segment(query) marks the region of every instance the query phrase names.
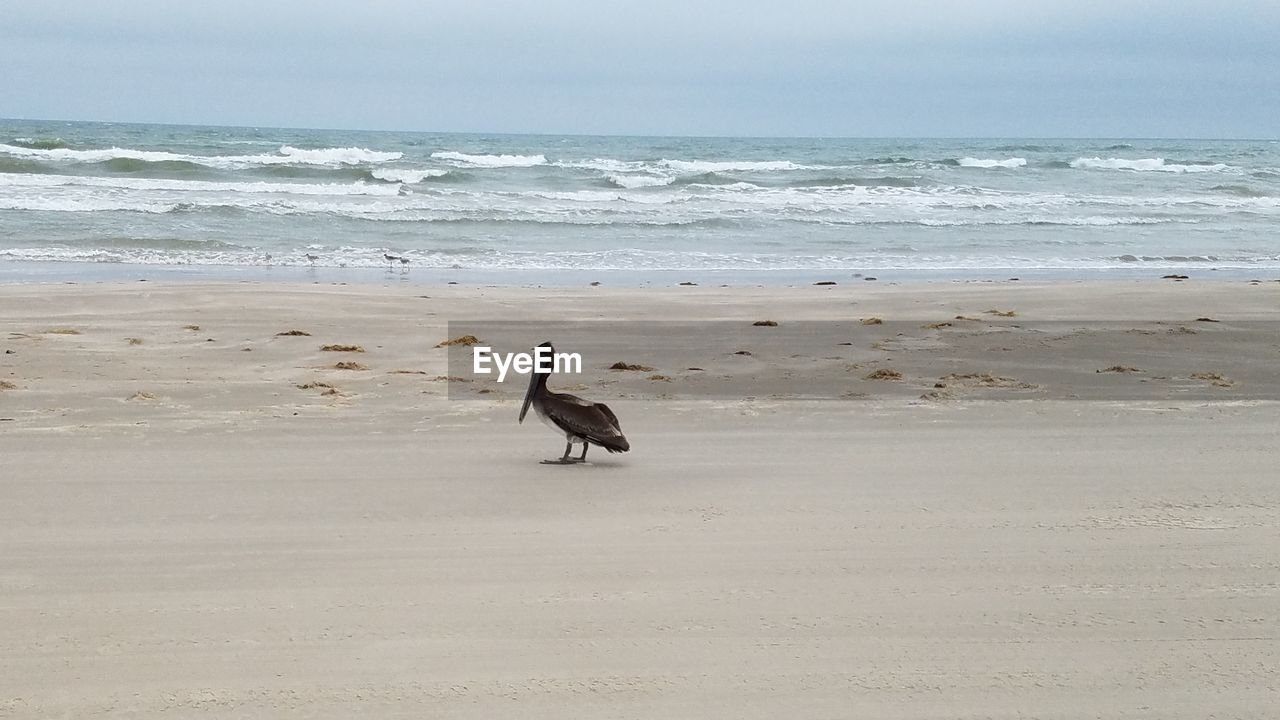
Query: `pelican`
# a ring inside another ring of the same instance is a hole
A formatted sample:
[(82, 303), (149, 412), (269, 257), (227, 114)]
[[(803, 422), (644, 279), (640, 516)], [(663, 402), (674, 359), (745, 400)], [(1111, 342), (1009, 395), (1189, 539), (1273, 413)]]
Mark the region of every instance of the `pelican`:
[[(619, 420), (605, 404), (591, 402), (570, 394), (556, 393), (548, 390), (546, 383), (551, 371), (541, 372), (535, 365), (519, 416), (519, 422), (522, 423), (531, 405), (541, 421), (558, 432), (562, 432), (567, 440), (564, 456), (555, 460), (543, 460), (542, 464), (572, 464), (585, 462), (588, 447), (593, 443), (612, 453), (629, 451), (630, 447), (620, 428)], [(573, 443), (580, 443), (584, 446), (581, 455), (576, 458), (570, 457)], [(538, 347), (545, 347), (553, 357), (555, 350), (549, 342), (544, 342)]]

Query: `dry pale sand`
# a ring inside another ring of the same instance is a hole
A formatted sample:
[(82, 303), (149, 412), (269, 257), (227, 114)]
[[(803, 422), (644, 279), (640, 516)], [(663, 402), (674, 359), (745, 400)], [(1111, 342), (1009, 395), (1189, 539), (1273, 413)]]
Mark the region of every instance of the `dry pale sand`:
[[(1273, 716), (1280, 701), (1280, 283), (1190, 282), (1099, 283), (648, 289), (395, 288), (242, 284), (0, 286), (0, 717), (351, 717), (1252, 718)], [(563, 445), (540, 424), (515, 425), (521, 388), (445, 382), (447, 320), (564, 318), (718, 320), (702, 344), (617, 344), (573, 386), (614, 406), (635, 449), (578, 467), (540, 466)], [(668, 379), (603, 369), (605, 360), (644, 363)], [(320, 351), (327, 344), (361, 345), (364, 353)]]

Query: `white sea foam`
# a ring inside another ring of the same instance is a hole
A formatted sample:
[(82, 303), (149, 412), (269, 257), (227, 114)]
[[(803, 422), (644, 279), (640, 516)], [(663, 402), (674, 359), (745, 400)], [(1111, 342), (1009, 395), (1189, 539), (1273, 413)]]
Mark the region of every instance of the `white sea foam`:
[(960, 167), (985, 168), (1002, 168), (1009, 169), (1027, 166), (1027, 162), (1024, 158), (1018, 157), (1013, 157), (1002, 160), (967, 157), (962, 157), (957, 162)]
[(608, 182), (618, 187), (626, 189), (632, 189), (650, 187), (666, 186), (672, 184), (675, 178), (672, 176), (663, 177), (648, 175), (632, 175), (614, 174), (607, 177)]
[(536, 198), (550, 200), (566, 201), (572, 203), (584, 202), (589, 203), (614, 202), (622, 199), (619, 193), (610, 191), (588, 190), (558, 192), (554, 191), (537, 191), (529, 193), (521, 193), (516, 197)]
[(788, 171), (811, 169), (826, 169), (821, 166), (807, 166), (784, 160), (776, 161), (693, 161), (662, 159), (658, 164), (663, 167), (685, 174), (702, 174), (714, 172), (765, 172)]
[[(737, 182), (724, 184), (702, 183), (691, 183), (686, 187), (702, 191), (711, 191), (721, 193), (741, 193), (759, 190), (762, 188), (752, 183), (739, 181)], [(803, 191), (789, 189), (785, 190), (777, 191), (777, 194), (796, 195), (805, 195)]]
[(370, 164), (398, 160), (403, 156), (401, 152), (381, 152), (357, 147), (341, 148), (301, 149), (285, 145), (281, 147), (278, 154), (205, 156), (114, 147), (102, 149), (80, 150), (66, 148), (46, 149), (34, 149), (0, 143), (0, 153), (39, 160), (85, 163), (102, 162), (118, 159), (129, 159), (150, 162), (185, 162), (217, 168), (240, 168), (256, 165), (307, 165), (330, 166)]
[(1131, 216), (1085, 216), (1081, 217), (1032, 215), (1028, 217), (1018, 218), (991, 218), (945, 219), (921, 218), (901, 219), (900, 224), (916, 224), (935, 227), (980, 226), (1000, 226), (1023, 225), (1094, 227), (1104, 227), (1164, 224), (1195, 221), (1187, 219), (1158, 218)]
[(380, 180), (410, 184), (420, 183), (427, 178), (441, 177), (448, 174), (448, 170), (429, 169), (385, 168), (378, 168), (371, 171), (373, 177)]
[[(417, 193), (402, 193), (403, 186), (387, 183), (228, 182), (154, 178), (0, 173), (0, 194), (5, 209), (58, 212), (126, 211), (160, 213), (226, 208), (276, 215), (304, 215), (310, 213), (379, 220), (538, 222), (645, 224), (679, 224), (735, 217), (766, 223), (783, 221), (877, 223), (909, 220), (926, 211), (928, 220), (950, 225), (990, 224), (994, 221), (1023, 224), (1112, 225), (1142, 224), (1129, 216), (1151, 217), (1196, 223), (1225, 209), (1260, 217), (1276, 217), (1280, 198), (1185, 193), (1150, 196), (1100, 195), (1001, 191), (973, 186), (894, 187), (880, 186), (763, 187), (749, 183), (673, 185), (659, 177), (641, 193), (622, 186), (615, 190), (481, 190), (455, 186), (419, 188)], [(1080, 217), (1106, 218), (1081, 221)]]
[(658, 169), (651, 163), (643, 161), (626, 161), (609, 158), (594, 158), (589, 160), (574, 160), (559, 161), (553, 164), (560, 167), (589, 169), (612, 173), (654, 172)]
[[(839, 253), (824, 253), (815, 249), (783, 255), (769, 252), (735, 251), (656, 250), (625, 247), (603, 250), (504, 250), (464, 253), (427, 250), (408, 251), (415, 268), (446, 268), (476, 270), (721, 270), (841, 270), (875, 268), (883, 270), (985, 270), (994, 268), (1064, 270), (1111, 269), (1137, 265), (1153, 268), (1177, 268), (1192, 264), (1213, 263), (1216, 267), (1280, 268), (1280, 255), (1259, 256), (1229, 254), (1070, 256), (1028, 256), (982, 253), (921, 252), (909, 246), (871, 251), (855, 249)], [(349, 246), (325, 247), (315, 245), (272, 248), (272, 258), (262, 249), (214, 244), (207, 248), (125, 247), (100, 248), (55, 246), (0, 249), (0, 258), (9, 261), (119, 263), (146, 265), (281, 266), (310, 266), (303, 253), (316, 251), (322, 258), (315, 264), (323, 267), (385, 269), (383, 250)]]
[(0, 210), (19, 210), (53, 212), (68, 212), (81, 213), (115, 211), (161, 214), (172, 212), (179, 208), (179, 203), (144, 200), (134, 200), (104, 197), (80, 197), (41, 196), (37, 197), (0, 197)]
[(142, 178), (52, 175), (18, 173), (0, 173), (0, 187), (16, 192), (26, 188), (71, 187), (173, 192), (281, 194), (292, 195), (310, 195), (395, 196), (399, 192), (395, 186), (363, 182), (341, 183), (228, 182)]
[(1069, 163), (1072, 168), (1081, 169), (1125, 170), (1141, 172), (1160, 172), (1183, 173), (1214, 172), (1235, 171), (1239, 169), (1223, 163), (1205, 164), (1186, 164), (1168, 163), (1162, 158), (1125, 159), (1121, 158), (1108, 158), (1104, 159), (1099, 157), (1087, 158), (1082, 157), (1074, 160)]
[(432, 153), (431, 157), (440, 160), (457, 164), (464, 167), (491, 168), (516, 167), (530, 167), (548, 164), (545, 155), (470, 154), (453, 151), (439, 151)]
[(0, 152), (12, 156), (46, 160), (80, 162), (100, 162), (115, 159), (134, 159), (152, 162), (173, 161), (183, 161), (194, 162), (193, 156), (162, 151), (146, 151), (114, 147), (105, 149), (89, 150), (76, 150), (64, 148), (48, 149), (29, 148), (4, 144), (0, 144)]
[[(312, 150), (295, 148), (286, 145), (281, 147), (279, 152), (286, 158), (285, 162), (320, 165), (332, 165), (337, 164), (350, 165), (369, 164), (394, 161), (402, 158), (402, 152), (381, 152), (358, 147), (316, 149)], [(247, 156), (258, 158), (267, 158), (267, 163), (279, 163), (277, 156)]]

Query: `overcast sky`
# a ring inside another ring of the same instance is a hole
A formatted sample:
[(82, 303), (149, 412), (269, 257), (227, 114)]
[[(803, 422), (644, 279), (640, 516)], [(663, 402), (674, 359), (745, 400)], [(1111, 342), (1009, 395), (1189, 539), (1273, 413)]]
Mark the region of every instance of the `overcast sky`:
[(677, 135), (1101, 137), (1280, 137), (1280, 0), (1058, 0), (970, 0), (966, 2), (758, 0), (375, 0), (332, 2), (297, 0), (0, 0), (0, 117), (400, 130)]

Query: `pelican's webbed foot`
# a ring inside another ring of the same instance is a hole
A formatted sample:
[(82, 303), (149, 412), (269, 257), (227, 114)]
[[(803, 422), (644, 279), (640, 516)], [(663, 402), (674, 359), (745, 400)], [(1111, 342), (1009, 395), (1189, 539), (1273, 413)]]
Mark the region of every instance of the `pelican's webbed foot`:
[(555, 460), (542, 460), (540, 464), (559, 465), (567, 465), (585, 463), (587, 445), (584, 442), (584, 448), (580, 457), (575, 458), (571, 457), (572, 445), (572, 441), (566, 444), (565, 454), (560, 458)]

